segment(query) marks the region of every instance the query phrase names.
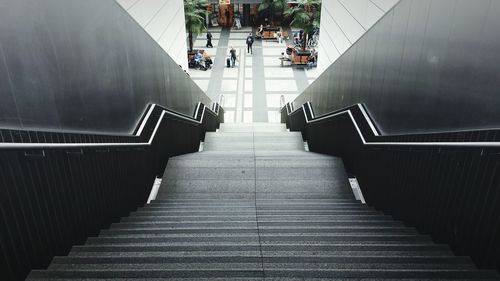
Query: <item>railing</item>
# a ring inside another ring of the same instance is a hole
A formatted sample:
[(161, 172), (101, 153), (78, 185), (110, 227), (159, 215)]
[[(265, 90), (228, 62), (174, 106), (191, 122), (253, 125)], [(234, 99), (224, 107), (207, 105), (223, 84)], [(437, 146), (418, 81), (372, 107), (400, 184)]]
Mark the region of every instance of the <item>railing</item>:
[(280, 98), (280, 107), (281, 121), (282, 123), (286, 123), (286, 127), (289, 128), (290, 124), (289, 124), (287, 116), (294, 110), (293, 108), (293, 104), (291, 103), (286, 103), (284, 95), (281, 95)]
[(200, 103), (192, 118), (155, 105), (150, 105), (132, 135), (117, 136), (112, 135), (46, 132), (38, 131), (0, 130), (0, 225), (0, 260), (2, 280), (22, 280), (28, 273), (30, 269), (44, 269), (55, 255), (66, 255), (73, 245), (85, 243), (87, 237), (97, 235), (100, 231), (146, 202), (152, 185), (156, 176), (162, 173), (169, 157), (197, 151), (206, 131), (214, 131), (218, 127), (223, 109), (217, 105), (217, 113)]
[[(148, 121), (150, 121), (152, 112), (157, 108), (161, 108), (160, 116), (154, 127), (154, 130), (147, 141), (131, 142), (126, 142), (122, 143), (118, 142), (79, 142), (75, 143), (55, 142), (44, 142), (40, 143), (24, 142), (0, 142), (0, 149), (6, 148), (9, 149), (39, 149), (81, 147), (100, 147), (104, 146), (109, 147), (132, 147), (151, 146), (152, 142), (156, 136), (157, 131), (162, 121), (166, 115), (198, 125), (202, 124), (206, 113), (216, 116), (218, 116), (218, 114), (199, 102), (194, 115), (199, 117), (196, 119), (189, 117), (179, 113), (162, 108), (157, 105), (153, 104), (148, 109), (146, 114), (138, 128), (134, 134), (135, 137), (140, 137)], [(220, 108), (215, 102), (213, 106), (219, 110)], [(129, 136), (120, 136), (124, 138)]]
[(431, 234), (435, 241), (449, 244), (457, 255), (470, 255), (479, 267), (500, 269), (500, 130), (476, 130), (452, 132), (440, 132), (424, 134), (383, 135), (372, 120), (364, 106), (359, 104), (320, 116), (315, 116), (312, 105), (307, 103), (290, 113), (284, 107), (281, 112), (287, 112), (286, 119), (291, 131), (301, 131), (304, 139), (308, 142), (310, 151), (328, 154), (342, 157), (348, 173), (357, 177), (367, 203), (404, 221), (407, 225), (416, 227), (422, 233)]

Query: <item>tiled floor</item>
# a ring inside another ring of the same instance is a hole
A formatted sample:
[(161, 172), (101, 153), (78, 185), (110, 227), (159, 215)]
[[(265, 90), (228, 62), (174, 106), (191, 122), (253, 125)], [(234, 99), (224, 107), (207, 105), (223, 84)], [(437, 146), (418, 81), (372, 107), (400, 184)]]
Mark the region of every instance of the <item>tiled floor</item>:
[[(274, 41), (266, 41), (256, 40), (253, 46), (253, 54), (247, 53), (245, 40), (251, 29), (245, 26), (242, 30), (233, 30), (217, 28), (211, 28), (214, 49), (207, 49), (214, 61), (213, 69), (206, 71), (190, 70), (191, 77), (207, 94), (213, 100), (219, 100), (220, 94), (224, 95), (224, 107), (226, 111), (225, 122), (280, 122), (280, 95), (284, 95), (285, 101), (293, 101), (317, 76), (316, 70), (307, 70), (300, 68), (287, 66), (281, 67), (279, 58), (286, 48), (286, 40), (281, 45)], [(235, 68), (226, 68), (226, 62), (230, 47), (234, 47), (238, 54), (238, 60)], [(195, 47), (204, 48), (206, 43), (206, 34), (201, 34), (195, 42)]]

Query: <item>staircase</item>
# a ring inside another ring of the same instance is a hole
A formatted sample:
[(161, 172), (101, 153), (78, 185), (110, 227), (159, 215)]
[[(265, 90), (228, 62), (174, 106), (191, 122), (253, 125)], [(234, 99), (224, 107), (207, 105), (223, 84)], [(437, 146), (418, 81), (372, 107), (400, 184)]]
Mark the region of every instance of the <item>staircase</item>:
[(477, 270), (469, 257), (455, 257), (446, 245), (435, 244), (430, 238), (380, 212), (360, 203), (353, 198), (341, 159), (305, 151), (300, 133), (287, 132), (282, 124), (224, 124), (219, 132), (207, 134), (202, 152), (170, 158), (157, 199), (100, 233), (99, 237), (90, 237), (84, 246), (74, 246), (68, 257), (55, 257), (48, 270), (33, 270), (27, 280), (52, 280), (57, 279), (80, 280), (280, 280), (344, 280), (352, 278), (359, 280), (500, 280), (496, 272)]

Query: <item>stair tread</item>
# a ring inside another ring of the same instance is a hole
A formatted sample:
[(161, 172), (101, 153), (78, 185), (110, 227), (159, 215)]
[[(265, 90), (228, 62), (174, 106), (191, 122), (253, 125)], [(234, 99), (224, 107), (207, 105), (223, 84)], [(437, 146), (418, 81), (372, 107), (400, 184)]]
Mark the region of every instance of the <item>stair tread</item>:
[[(472, 269), (311, 269), (307, 269), (265, 268), (265, 274), (269, 277), (320, 277), (324, 278), (328, 277), (383, 278), (396, 278), (400, 277), (421, 278), (495, 278), (499, 275), (493, 271), (480, 271)], [(148, 276), (153, 278), (186, 277), (227, 277), (236, 276), (240, 277), (257, 276), (263, 277), (263, 272), (262, 268), (201, 269), (193, 268), (187, 269), (161, 269), (145, 271), (141, 269), (84, 270), (73, 269), (67, 270), (60, 270), (32, 271), (29, 277), (49, 277), (56, 276), (60, 278), (70, 278), (75, 277), (79, 278), (106, 277), (127, 277), (131, 278)]]

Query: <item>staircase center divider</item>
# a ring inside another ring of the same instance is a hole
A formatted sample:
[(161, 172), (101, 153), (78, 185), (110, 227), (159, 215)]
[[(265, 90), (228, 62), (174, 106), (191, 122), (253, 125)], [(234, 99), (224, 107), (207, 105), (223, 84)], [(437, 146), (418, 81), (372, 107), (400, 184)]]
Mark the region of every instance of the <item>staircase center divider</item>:
[(391, 215), (396, 219), (403, 220), (407, 226), (415, 226), (422, 234), (431, 234), (436, 243), (448, 243), (457, 255), (469, 255), (480, 268), (491, 268), (500, 270), (500, 130), (477, 130), (397, 135), (381, 135), (362, 104), (358, 104), (316, 117), (311, 103), (307, 102), (295, 111), (289, 102), (281, 110), (281, 122), (286, 124), (291, 131), (301, 131), (304, 140), (308, 142), (310, 151), (342, 157), (348, 173), (358, 179), (364, 196), (368, 204)]
[(204, 140), (206, 131), (215, 131), (223, 120), (224, 110), (217, 103), (211, 109), (199, 102), (192, 117), (177, 113), (156, 104), (149, 105), (132, 135), (112, 135), (0, 129), (0, 226), (0, 260), (2, 280), (23, 280), (31, 269), (45, 269), (55, 255), (67, 255), (73, 245), (83, 244), (89, 236), (95, 236), (104, 228), (145, 204), (156, 176), (162, 174), (169, 157), (198, 151), (200, 141)]

